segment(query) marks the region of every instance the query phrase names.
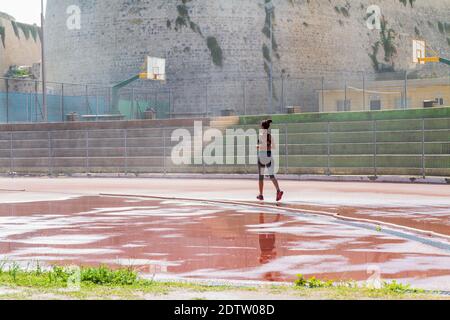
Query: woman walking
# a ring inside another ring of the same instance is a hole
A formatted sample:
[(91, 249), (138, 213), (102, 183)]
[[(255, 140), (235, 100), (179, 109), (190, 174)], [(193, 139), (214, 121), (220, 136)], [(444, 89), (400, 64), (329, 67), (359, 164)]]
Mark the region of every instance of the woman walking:
[(260, 193), (257, 199), (263, 202), (264, 198), (264, 181), (265, 171), (267, 170), (269, 176), (277, 191), (276, 200), (277, 202), (282, 200), (284, 193), (280, 188), (278, 181), (275, 176), (274, 169), (274, 161), (272, 155), (272, 151), (275, 147), (270, 130), (272, 120), (266, 120), (261, 123), (261, 128), (258, 141), (258, 161), (259, 183), (259, 189)]

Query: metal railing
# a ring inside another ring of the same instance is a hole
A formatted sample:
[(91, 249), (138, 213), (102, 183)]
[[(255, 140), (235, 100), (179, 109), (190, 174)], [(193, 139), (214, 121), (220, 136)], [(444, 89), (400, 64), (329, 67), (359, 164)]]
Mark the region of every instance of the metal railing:
[[(351, 122), (332, 122), (297, 124), (282, 124), (274, 127), (279, 133), (277, 160), (280, 168), (279, 173), (297, 175), (308, 174), (331, 175), (368, 175), (376, 177), (380, 175), (433, 176), (450, 176), (450, 118), (432, 119), (355, 121)], [(236, 149), (243, 148), (247, 150), (244, 163), (227, 165), (225, 161), (207, 166), (203, 158), (202, 162), (180, 165), (175, 164), (173, 158), (174, 147), (179, 143), (178, 139), (172, 139), (172, 135), (177, 128), (137, 128), (132, 129), (22, 131), (0, 132), (0, 171), (4, 173), (33, 174), (58, 174), (91, 173), (138, 174), (153, 173), (168, 174), (175, 173), (224, 174), (228, 173), (257, 174), (257, 166), (250, 161), (252, 154), (248, 151), (257, 148), (248, 140), (243, 144), (237, 143)], [(253, 126), (239, 126), (234, 129), (258, 129)], [(186, 127), (187, 131), (193, 133), (194, 127)], [(233, 154), (232, 157), (238, 158), (239, 154)]]
[(274, 77), (272, 104), (268, 104), (269, 87), (267, 78), (237, 79), (188, 79), (172, 81), (165, 83), (139, 80), (136, 84), (119, 90), (117, 100), (113, 99), (112, 86), (63, 83), (48, 83), (48, 119), (44, 119), (42, 108), (41, 82), (36, 80), (0, 78), (0, 123), (57, 122), (73, 120), (72, 114), (76, 113), (78, 120), (92, 121), (106, 119), (110, 116), (114, 120), (129, 119), (143, 119), (154, 117), (161, 119), (174, 118), (209, 117), (224, 115), (253, 115), (296, 112), (335, 112), (416, 109), (425, 107), (450, 106), (450, 73), (447, 68), (420, 75), (412, 72), (380, 73), (376, 74), (362, 73), (329, 74), (324, 76), (303, 78), (284, 77)]

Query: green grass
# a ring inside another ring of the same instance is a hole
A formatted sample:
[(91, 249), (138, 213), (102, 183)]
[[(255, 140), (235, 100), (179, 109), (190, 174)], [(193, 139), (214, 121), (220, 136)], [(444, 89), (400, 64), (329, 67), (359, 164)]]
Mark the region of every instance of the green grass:
[(450, 107), (445, 107), (441, 108), (423, 109), (403, 110), (381, 111), (353, 112), (327, 113), (311, 113), (287, 115), (257, 116), (244, 116), (240, 117), (240, 125), (254, 125), (259, 124), (263, 119), (271, 118), (274, 122), (274, 124), (281, 123), (301, 123), (334, 122), (357, 121), (388, 120), (413, 119), (432, 118), (446, 118), (450, 117)]
[[(135, 271), (130, 268), (119, 269), (113, 270), (104, 266), (94, 268), (79, 268), (79, 283), (80, 289), (72, 292), (64, 292), (64, 297), (85, 298), (89, 296), (103, 299), (114, 296), (127, 297), (135, 297), (145, 293), (160, 294), (167, 294), (169, 291), (177, 289), (185, 289), (194, 290), (199, 292), (220, 290), (228, 287), (213, 287), (184, 283), (167, 283), (157, 282), (141, 278)], [(66, 268), (56, 266), (49, 270), (43, 271), (39, 266), (34, 270), (30, 271), (21, 269), (17, 264), (13, 263), (6, 269), (4, 264), (0, 264), (0, 288), (20, 289), (20, 294), (14, 293), (13, 295), (26, 295), (30, 292), (44, 294), (61, 294), (63, 289), (67, 289), (71, 278), (77, 275), (77, 272)], [(1, 294), (2, 290), (0, 289), (0, 299), (9, 296)]]
[[(356, 289), (362, 290), (355, 282), (349, 281), (345, 281), (337, 282), (330, 280), (325, 281), (318, 279), (314, 277), (307, 279), (302, 275), (300, 274), (295, 282), (295, 286), (299, 288), (333, 288)], [(402, 284), (395, 281), (389, 282), (384, 281), (381, 285), (381, 288), (377, 289), (371, 288), (366, 288), (366, 289), (375, 293), (387, 295), (392, 294), (423, 294), (426, 292), (421, 289), (413, 288), (409, 285)], [(376, 229), (381, 231), (380, 226)]]
[(315, 277), (314, 277), (307, 279), (302, 275), (298, 275), (298, 279), (295, 281), (295, 285), (298, 287), (313, 288), (330, 288), (334, 286), (334, 281), (328, 280), (329, 281), (324, 281), (320, 280)]
[[(426, 293), (422, 290), (418, 290), (395, 282), (385, 283), (381, 289), (370, 289), (359, 286), (352, 282), (343, 282), (323, 281), (316, 278), (307, 279), (300, 275), (294, 285), (274, 286), (270, 285), (249, 287), (227, 286), (216, 286), (184, 282), (157, 282), (141, 278), (135, 271), (129, 268), (113, 270), (107, 267), (89, 268), (81, 268), (78, 273), (62, 267), (54, 267), (49, 270), (42, 270), (38, 264), (34, 270), (23, 270), (16, 264), (10, 264), (7, 269), (4, 263), (0, 265), (0, 299), (123, 299), (153, 299), (166, 296), (174, 298), (180, 293), (184, 296), (188, 296), (195, 300), (208, 299), (208, 293), (220, 293), (230, 299), (238, 299), (243, 296), (262, 295), (268, 299), (282, 298), (315, 299), (435, 299), (444, 297)], [(68, 284), (74, 275), (78, 275), (80, 281), (78, 290), (68, 290)]]

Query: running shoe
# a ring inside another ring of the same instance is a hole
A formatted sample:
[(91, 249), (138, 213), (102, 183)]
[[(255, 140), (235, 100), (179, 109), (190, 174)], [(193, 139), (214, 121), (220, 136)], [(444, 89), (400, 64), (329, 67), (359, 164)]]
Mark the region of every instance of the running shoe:
[(276, 199), (277, 202), (282, 200), (284, 193), (283, 191), (278, 191), (277, 194), (277, 199), (276, 197), (277, 201)]

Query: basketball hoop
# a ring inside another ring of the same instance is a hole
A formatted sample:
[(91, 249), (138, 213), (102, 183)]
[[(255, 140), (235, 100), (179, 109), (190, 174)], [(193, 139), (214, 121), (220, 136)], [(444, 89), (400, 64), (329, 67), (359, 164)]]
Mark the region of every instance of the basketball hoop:
[(161, 58), (149, 57), (148, 55), (146, 62), (146, 72), (142, 73), (140, 73), (139, 78), (141, 79), (157, 81), (166, 81), (166, 69), (165, 71), (166, 60)]
[(413, 62), (416, 64), (424, 64), (426, 63), (424, 59), (426, 58), (426, 42), (421, 40), (413, 40)]
[[(415, 64), (420, 63), (418, 64), (435, 63), (443, 63), (449, 65), (450, 65), (450, 60), (440, 57), (439, 53), (435, 51), (431, 48), (427, 47), (425, 41), (417, 40), (413, 40), (413, 61)], [(427, 56), (427, 48), (433, 55), (434, 56)]]

